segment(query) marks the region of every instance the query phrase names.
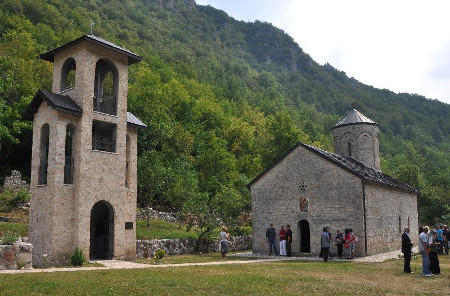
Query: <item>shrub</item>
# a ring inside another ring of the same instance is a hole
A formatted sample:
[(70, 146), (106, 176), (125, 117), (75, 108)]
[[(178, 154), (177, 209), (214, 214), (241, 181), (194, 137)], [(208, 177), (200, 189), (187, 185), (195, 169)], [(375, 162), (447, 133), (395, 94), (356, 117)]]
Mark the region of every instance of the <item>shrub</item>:
[(159, 250), (156, 250), (154, 254), (154, 258), (155, 262), (157, 262), (162, 259), (163, 259), (166, 253), (165, 250), (161, 249), (157, 249)]
[(7, 212), (8, 212), (13, 209), (22, 204), (29, 202), (30, 197), (29, 193), (26, 189), (22, 188), (21, 188), (17, 190), (16, 191), (11, 189), (5, 189), (1, 192), (0, 193), (0, 211)]
[(82, 266), (85, 262), (85, 258), (82, 250), (77, 247), (75, 251), (72, 253), (71, 258), (71, 264), (75, 266)]
[(14, 232), (9, 230), (5, 232), (2, 240), (2, 244), (5, 245), (11, 245), (17, 242), (18, 238), (17, 234)]

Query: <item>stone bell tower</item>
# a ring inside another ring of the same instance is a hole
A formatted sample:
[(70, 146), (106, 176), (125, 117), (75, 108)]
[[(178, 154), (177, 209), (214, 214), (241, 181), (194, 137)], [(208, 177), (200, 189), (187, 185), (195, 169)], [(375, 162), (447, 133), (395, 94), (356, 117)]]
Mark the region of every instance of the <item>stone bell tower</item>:
[(40, 55), (40, 58), (54, 63), (52, 92), (39, 90), (24, 113), (25, 118), (33, 121), (32, 169), (31, 174), (30, 239), (33, 245), (33, 265), (40, 266), (47, 262), (53, 265), (68, 264), (71, 255), (77, 246), (83, 251), (87, 259), (129, 259), (135, 256), (136, 233), (135, 229), (137, 186), (137, 130), (147, 126), (127, 110), (128, 66), (141, 61), (141, 57), (121, 47), (94, 35), (87, 35)]
[(334, 149), (335, 153), (345, 157), (351, 157), (356, 160), (377, 171), (381, 171), (380, 162), (379, 150), (378, 125), (373, 121), (365, 116), (355, 109), (352, 109), (350, 113), (333, 127)]

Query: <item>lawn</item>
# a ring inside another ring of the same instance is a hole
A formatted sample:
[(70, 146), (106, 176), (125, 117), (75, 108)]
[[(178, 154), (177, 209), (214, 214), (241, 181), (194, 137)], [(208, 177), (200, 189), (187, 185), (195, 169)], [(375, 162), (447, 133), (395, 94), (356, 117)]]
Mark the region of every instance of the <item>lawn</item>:
[[(223, 261), (221, 254), (216, 252), (211, 252), (213, 253), (193, 254), (171, 255), (167, 256), (157, 262), (158, 265), (172, 264), (193, 263), (199, 263), (212, 262)], [(242, 260), (253, 260), (257, 258), (243, 257), (229, 257), (225, 260), (231, 261)], [(136, 259), (135, 262), (138, 263), (150, 264), (154, 265), (155, 263), (153, 259)], [(229, 253), (230, 255), (235, 253)]]
[(0, 237), (2, 237), (4, 232), (8, 231), (6, 230), (12, 231), (18, 235), (19, 236), (28, 236), (28, 223), (22, 223), (4, 222), (0, 222)]
[(61, 272), (28, 274), (0, 275), (0, 295), (353, 295), (449, 295), (450, 284), (450, 256), (440, 258), (441, 262), (442, 275), (426, 278), (420, 276), (420, 258), (413, 259), (412, 266), (415, 273), (411, 275), (402, 273), (403, 260), (392, 260), (382, 263), (330, 262), (278, 262), (232, 265), (158, 268), (125, 270)]
[[(185, 226), (181, 226), (177, 223), (173, 223), (160, 219), (152, 219), (150, 222), (150, 227), (147, 227), (145, 220), (137, 220), (136, 235), (137, 239), (166, 239), (164, 238), (180, 239), (197, 238), (198, 234), (192, 230), (188, 232)], [(0, 236), (1, 238), (5, 230), (9, 230), (13, 231), (20, 236), (28, 236), (28, 223), (0, 222)], [(245, 235), (251, 235), (251, 227), (241, 227), (241, 232)], [(216, 229), (212, 235), (212, 237), (219, 237), (220, 230)]]

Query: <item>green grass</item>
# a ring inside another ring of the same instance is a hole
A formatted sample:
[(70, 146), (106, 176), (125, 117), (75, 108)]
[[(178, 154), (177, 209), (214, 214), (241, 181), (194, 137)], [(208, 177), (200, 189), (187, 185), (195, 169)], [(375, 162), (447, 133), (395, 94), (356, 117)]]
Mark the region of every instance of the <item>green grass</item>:
[[(173, 255), (169, 255), (158, 261), (158, 265), (172, 264), (195, 263), (218, 262), (222, 262), (223, 260), (220, 253), (215, 252), (213, 253), (193, 254)], [(248, 260), (252, 260), (257, 258), (239, 257), (228, 257), (226, 261)], [(135, 262), (138, 263), (151, 264), (155, 264), (153, 259), (136, 259)], [(232, 252), (228, 255), (233, 254)]]
[(137, 239), (160, 239), (169, 238), (180, 239), (197, 238), (197, 234), (193, 231), (187, 232), (185, 227), (175, 223), (168, 222), (164, 220), (158, 219), (150, 220), (150, 227), (147, 228), (146, 221), (142, 220), (137, 221), (136, 235)]
[(450, 256), (440, 257), (442, 274), (431, 278), (425, 278), (420, 275), (420, 258), (415, 258), (412, 263), (414, 274), (403, 274), (403, 260), (392, 260), (382, 263), (332, 262), (274, 262), (251, 264), (157, 268), (126, 270), (84, 271), (23, 274), (0, 274), (0, 295), (167, 295), (332, 295), (448, 295), (450, 276)]
[(0, 222), (0, 237), (2, 237), (4, 232), (5, 232), (8, 230), (15, 232), (18, 236), (20, 236), (24, 237), (28, 236), (28, 223), (22, 223), (4, 222)]
[[(181, 226), (178, 224), (159, 219), (150, 220), (150, 227), (146, 227), (146, 221), (142, 220), (137, 221), (136, 235), (137, 239), (163, 239), (167, 238), (180, 239), (197, 238), (198, 234), (193, 230), (188, 232), (185, 226)], [(11, 230), (18, 234), (18, 236), (28, 236), (28, 223), (0, 222), (0, 238), (6, 230)], [(239, 231), (244, 235), (251, 235), (251, 227), (242, 226)], [(220, 228), (212, 233), (211, 237), (219, 237)]]

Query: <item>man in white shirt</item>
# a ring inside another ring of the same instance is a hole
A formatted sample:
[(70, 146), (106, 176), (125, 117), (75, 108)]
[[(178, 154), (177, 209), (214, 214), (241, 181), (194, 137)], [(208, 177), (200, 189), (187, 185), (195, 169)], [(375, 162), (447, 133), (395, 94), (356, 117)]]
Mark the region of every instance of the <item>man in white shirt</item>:
[(419, 250), (422, 256), (423, 262), (423, 274), (421, 275), (428, 277), (432, 276), (430, 269), (429, 253), (427, 252), (428, 244), (428, 234), (427, 236), (428, 230), (429, 230), (427, 226), (424, 226), (422, 232), (419, 236)]

